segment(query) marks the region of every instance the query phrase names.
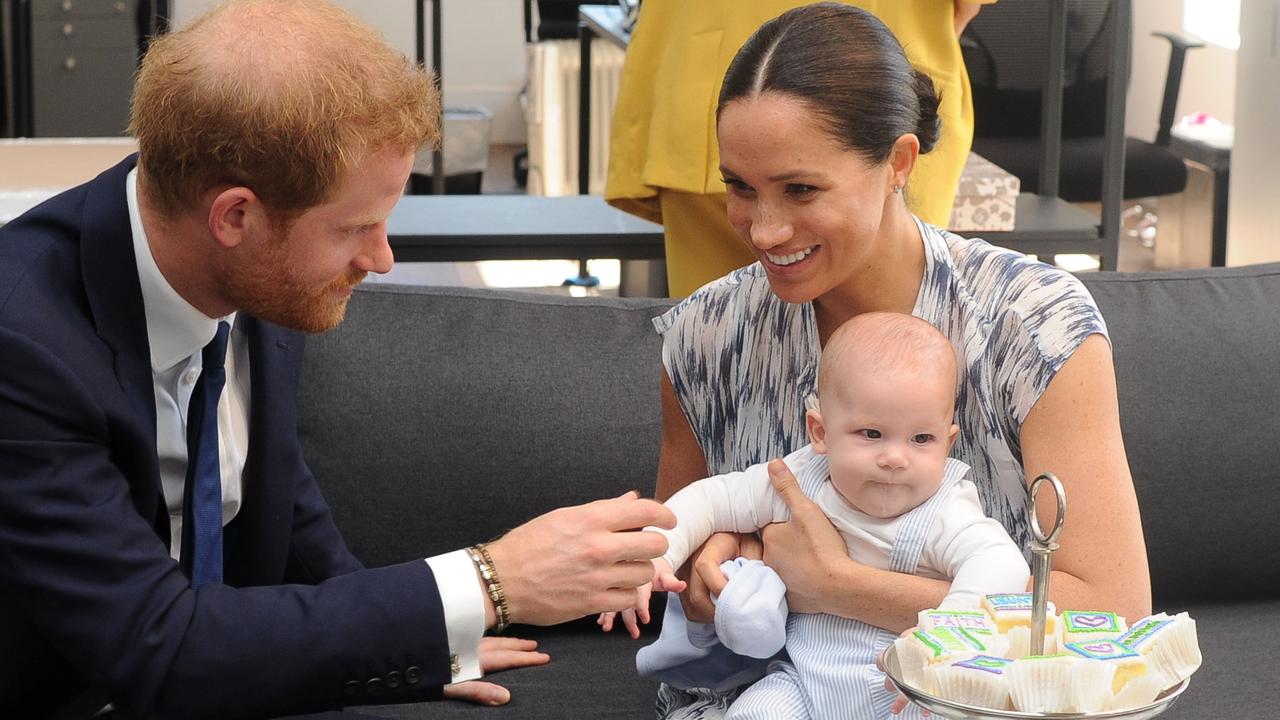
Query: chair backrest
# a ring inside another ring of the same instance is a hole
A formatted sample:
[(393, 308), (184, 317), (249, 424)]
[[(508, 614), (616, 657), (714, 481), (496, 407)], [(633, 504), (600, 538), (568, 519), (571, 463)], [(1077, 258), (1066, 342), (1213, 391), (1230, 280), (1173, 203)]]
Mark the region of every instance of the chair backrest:
[[(986, 6), (967, 28), (960, 42), (973, 90), (976, 137), (1038, 136), (1041, 129), (1041, 94), (1047, 73), (1046, 31), (1050, 0), (1020, 0)], [(1101, 136), (1104, 130), (1106, 81), (1110, 68), (1111, 0), (1067, 0), (1066, 48), (1064, 70), (1063, 137)]]

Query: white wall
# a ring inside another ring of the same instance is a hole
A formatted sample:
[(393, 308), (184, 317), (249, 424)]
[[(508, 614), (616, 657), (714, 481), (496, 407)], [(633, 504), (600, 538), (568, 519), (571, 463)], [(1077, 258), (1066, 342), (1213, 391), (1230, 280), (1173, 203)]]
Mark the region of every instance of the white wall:
[[(527, 77), (521, 0), (441, 0), (442, 19), (444, 96), (447, 105), (482, 105), (494, 114), (491, 142), (505, 144), (523, 144), (526, 137), (526, 122), (517, 99)], [(412, 2), (403, 0), (334, 0), (383, 33), (389, 43), (411, 57), (416, 57), (415, 16)], [(175, 0), (171, 3), (173, 27), (181, 27), (214, 5), (218, 0)], [(430, 63), (431, 5), (429, 0), (422, 4), (426, 23), (426, 62)]]
[(1227, 260), (1230, 265), (1280, 261), (1280, 240), (1277, 236), (1280, 220), (1280, 137), (1274, 125), (1280, 108), (1280, 0), (1243, 0), (1241, 7), (1241, 45), (1238, 55), (1235, 130), (1230, 183)]
[[(1126, 130), (1128, 135), (1149, 140), (1155, 138), (1169, 57), (1169, 43), (1162, 38), (1153, 37), (1152, 33), (1158, 31), (1183, 32), (1183, 0), (1133, 0), (1132, 71), (1126, 113)], [(1174, 123), (1182, 116), (1196, 112), (1207, 112), (1224, 122), (1231, 123), (1234, 117), (1236, 52), (1214, 45), (1188, 51)]]

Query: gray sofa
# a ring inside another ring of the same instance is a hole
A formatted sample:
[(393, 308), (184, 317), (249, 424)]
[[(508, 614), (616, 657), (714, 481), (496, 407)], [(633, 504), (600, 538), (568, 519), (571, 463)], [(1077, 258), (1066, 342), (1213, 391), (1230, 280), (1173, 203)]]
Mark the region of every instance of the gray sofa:
[[(371, 566), (437, 553), (494, 537), (538, 513), (634, 489), (653, 490), (659, 443), (659, 340), (648, 322), (670, 304), (656, 299), (580, 299), (516, 292), (367, 285), (357, 291), (341, 328), (309, 341), (301, 393), (299, 427), (307, 458), (353, 551)], [(1280, 473), (1275, 468), (1280, 431), (1280, 264), (1235, 269), (1141, 274), (1096, 273), (1083, 276), (1102, 309), (1112, 334), (1125, 440), (1141, 505), (1157, 609), (1190, 611), (1197, 619), (1205, 664), (1167, 718), (1253, 717), (1269, 711), (1280, 647), (1262, 634), (1280, 622), (1280, 564), (1271, 554), (1280, 544), (1273, 521), (1280, 502)], [(551, 665), (498, 675), (513, 692), (511, 705), (498, 710), (451, 703), (367, 708), (361, 712), (396, 717), (651, 718), (654, 684), (634, 673), (634, 652), (646, 641), (601, 634), (590, 618), (552, 628), (514, 628), (512, 633), (538, 639), (553, 658)]]

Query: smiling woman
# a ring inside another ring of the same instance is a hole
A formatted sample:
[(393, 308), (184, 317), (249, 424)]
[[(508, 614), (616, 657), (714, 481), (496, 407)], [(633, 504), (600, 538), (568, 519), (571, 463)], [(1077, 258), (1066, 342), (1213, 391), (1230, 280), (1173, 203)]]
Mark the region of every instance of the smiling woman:
[[(759, 261), (705, 286), (654, 323), (664, 338), (664, 433), (657, 494), (664, 499), (699, 477), (736, 470), (794, 452), (805, 443), (805, 405), (815, 391), (819, 355), (834, 329), (858, 314), (875, 311), (911, 313), (939, 329), (959, 354), (955, 420), (961, 429), (949, 456), (970, 465), (983, 509), (1024, 548), (1028, 537), (1026, 479), (1051, 469), (1062, 480), (1076, 507), (1055, 559), (1054, 600), (1060, 607), (1104, 607), (1141, 617), (1149, 612), (1150, 588), (1138, 510), (1119, 429), (1115, 382), (1105, 324), (1088, 291), (1073, 276), (1013, 252), (939, 230), (912, 215), (902, 195), (919, 157), (937, 139), (937, 97), (931, 82), (912, 69), (896, 39), (876, 17), (848, 6), (827, 3), (791, 10), (761, 27), (732, 61), (721, 92), (717, 132), (731, 225)], [(862, 565), (844, 555), (813, 550), (842, 547), (828, 523), (772, 525), (764, 534), (764, 556), (786, 582), (791, 610), (849, 617), (896, 633), (913, 625), (918, 610), (936, 606), (947, 592), (947, 583)], [(691, 561), (681, 611), (693, 621), (708, 621), (715, 611), (709, 597), (725, 583), (718, 565), (740, 553), (740, 538), (715, 535)], [(668, 717), (713, 716), (736, 696), (663, 687), (658, 704)], [(662, 632), (684, 632), (670, 612)]]
[[(802, 4), (805, 0), (697, 0), (645, 0), (627, 51), (612, 128), (606, 198), (616, 207), (663, 224), (670, 291), (673, 296), (685, 296), (716, 277), (754, 260), (725, 220), (725, 191), (719, 172), (720, 157), (715, 143), (716, 99), (725, 70), (744, 41), (765, 21)], [(918, 167), (906, 192), (910, 209), (930, 223), (946, 223), (972, 137), (973, 115), (969, 84), (958, 41), (961, 30), (982, 5), (964, 0), (844, 0), (843, 4), (860, 7), (876, 15), (900, 38), (912, 65), (928, 73), (940, 91), (938, 112), (945, 122), (938, 146)]]

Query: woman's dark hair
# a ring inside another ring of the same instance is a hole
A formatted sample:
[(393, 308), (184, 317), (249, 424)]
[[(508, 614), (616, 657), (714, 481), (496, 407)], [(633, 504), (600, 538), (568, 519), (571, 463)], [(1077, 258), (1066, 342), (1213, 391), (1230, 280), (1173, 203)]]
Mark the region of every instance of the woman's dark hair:
[(848, 5), (826, 2), (791, 9), (760, 27), (736, 54), (727, 71), (718, 100), (717, 117), (730, 102), (766, 92), (782, 93), (804, 101), (818, 114), (833, 137), (874, 165), (886, 162), (897, 138), (911, 132), (919, 138), (921, 154), (931, 150), (939, 138), (938, 96), (931, 78), (911, 67), (899, 42), (881, 21), (868, 12)]

